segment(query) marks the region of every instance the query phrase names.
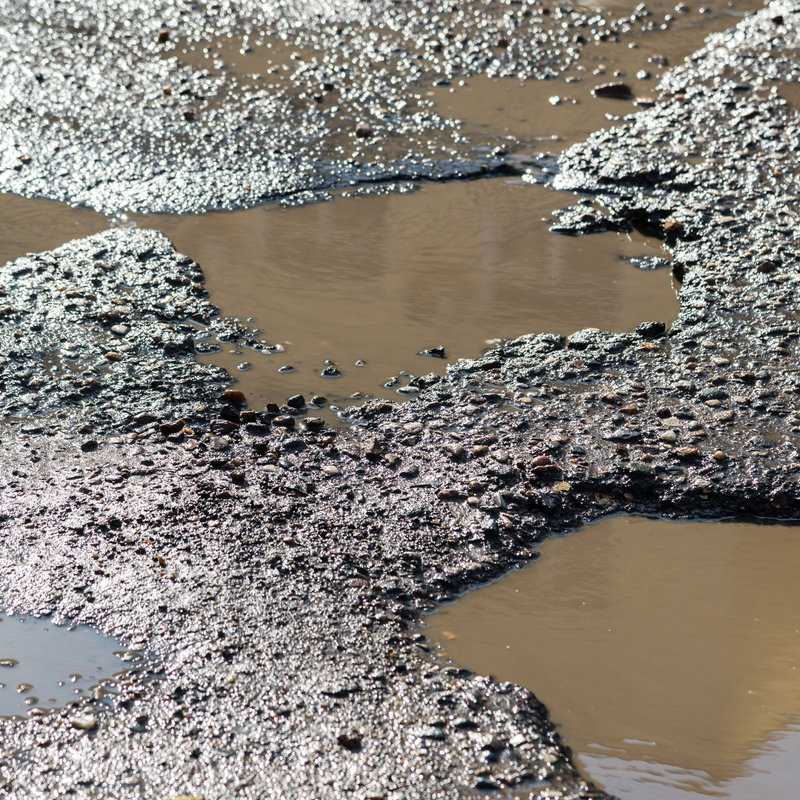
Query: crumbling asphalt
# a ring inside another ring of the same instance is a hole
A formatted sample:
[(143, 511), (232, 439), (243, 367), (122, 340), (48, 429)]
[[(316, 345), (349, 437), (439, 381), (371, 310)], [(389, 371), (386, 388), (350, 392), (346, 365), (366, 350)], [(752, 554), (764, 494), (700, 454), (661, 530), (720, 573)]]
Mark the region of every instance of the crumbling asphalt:
[[(14, 609), (88, 623), (152, 653), (158, 664), (124, 688), (113, 708), (89, 698), (62, 712), (2, 724), (1, 791), (12, 797), (453, 798), (479, 795), (572, 798), (605, 797), (574, 772), (569, 753), (531, 692), (442, 664), (429, 653), (420, 622), (432, 606), (530, 559), (540, 539), (615, 512), (713, 518), (743, 514), (786, 519), (800, 516), (798, 484), (798, 238), (796, 222), (798, 113), (781, 95), (795, 75), (800, 13), (795, 3), (773, 2), (665, 77), (658, 105), (566, 152), (556, 187), (586, 196), (556, 222), (566, 232), (632, 224), (664, 237), (673, 250), (673, 271), (682, 281), (679, 316), (671, 328), (646, 320), (632, 335), (583, 330), (569, 336), (525, 336), (419, 382), (422, 393), (408, 404), (374, 401), (352, 411), (349, 431), (331, 432), (306, 416), (254, 411), (185, 355), (160, 352), (158, 334), (209, 312), (190, 260), (172, 254), (162, 237), (147, 231), (113, 231), (4, 268), (9, 307), (32, 306), (30, 292), (83, 292), (86, 323), (77, 348), (92, 370), (115, 340), (111, 325), (129, 324), (133, 347), (104, 368), (102, 394), (118, 386), (117, 412), (93, 415), (93, 434), (78, 432), (53, 412), (35, 418), (18, 407), (19, 421), (3, 429), (1, 596)], [(64, 349), (44, 316), (21, 309), (0, 318), (4, 344), (19, 331), (19, 349), (3, 365), (5, 387), (16, 397), (24, 366), (40, 384), (24, 388), (38, 410), (76, 379), (41, 365), (28, 319), (42, 326), (49, 350)], [(168, 359), (179, 359), (189, 387), (168, 411), (174, 389), (143, 382), (129, 415), (123, 381), (110, 378), (137, 360), (172, 374)], [(121, 282), (132, 287), (129, 316), (102, 316)], [(150, 266), (158, 277), (151, 293), (145, 282)], [(152, 402), (157, 420), (139, 418)]]
[[(460, 133), (458, 121), (439, 116), (428, 94), (431, 88), (474, 75), (544, 78), (555, 76), (576, 60), (588, 42), (627, 40), (633, 34), (669, 26), (669, 19), (641, 8), (620, 19), (575, 8), (494, 0), (490, 2), (303, 2), (232, 0), (216, 3), (137, 3), (130, 0), (72, 0), (62, 3), (19, 3), (9, 0), (0, 4), (0, 189), (31, 196), (42, 196), (111, 213), (122, 211), (185, 212), (244, 207), (274, 200), (297, 203), (313, 201), (328, 189), (423, 178), (433, 180), (478, 177), (510, 169), (504, 154), (515, 146), (507, 137), (472, 140)], [(231, 44), (260, 62), (259, 76), (211, 58), (195, 66), (183, 54), (186, 45)]]

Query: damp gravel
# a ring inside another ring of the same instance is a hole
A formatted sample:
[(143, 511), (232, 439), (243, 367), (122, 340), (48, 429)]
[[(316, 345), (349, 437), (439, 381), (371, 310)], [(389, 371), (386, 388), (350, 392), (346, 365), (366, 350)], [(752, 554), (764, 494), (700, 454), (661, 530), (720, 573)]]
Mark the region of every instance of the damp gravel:
[[(566, 4), (554, 6), (500, 0), (454, 4), (441, 2), (301, 2), (228, 0), (209, 6), (198, 3), (137, 3), (130, 0), (73, 0), (55, 5), (39, 2), (24, 6), (8, 0), (0, 5), (1, 95), (0, 186), (6, 191), (61, 200), (110, 213), (127, 210), (188, 212), (248, 206), (271, 200), (312, 201), (331, 188), (397, 180), (478, 177), (504, 169), (511, 142), (500, 136), (466, 137), (455, 118), (439, 115), (426, 91), (474, 75), (536, 79), (553, 78), (577, 61), (586, 45), (597, 40), (630, 42), (635, 36), (670, 28), (675, 13), (652, 13), (643, 5), (614, 13)], [(221, 59), (197, 63), (190, 49), (223, 38), (236, 41), (242, 56), (261, 50), (267, 74), (238, 73)]]

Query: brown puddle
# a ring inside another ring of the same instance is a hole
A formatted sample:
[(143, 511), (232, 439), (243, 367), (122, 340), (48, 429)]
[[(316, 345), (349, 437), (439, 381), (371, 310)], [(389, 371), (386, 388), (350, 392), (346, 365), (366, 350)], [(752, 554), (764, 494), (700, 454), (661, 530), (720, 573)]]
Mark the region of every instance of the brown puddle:
[[(392, 397), (396, 394), (382, 385), (403, 370), (419, 374), (444, 371), (445, 361), (415, 354), (443, 343), (450, 360), (479, 355), (491, 339), (541, 331), (568, 333), (587, 326), (628, 332), (645, 319), (673, 320), (678, 308), (669, 270), (639, 270), (623, 258), (664, 255), (660, 242), (639, 235), (603, 234), (590, 237), (567, 237), (551, 234), (544, 219), (559, 199), (549, 189), (494, 180), (428, 185), (412, 193), (350, 198), (292, 209), (271, 206), (195, 217), (134, 217), (139, 224), (163, 230), (182, 252), (190, 253), (203, 267), (211, 297), (224, 314), (253, 319), (268, 341), (284, 345), (286, 353), (264, 354), (245, 350), (219, 353), (212, 359), (230, 370), (251, 401), (273, 401), (298, 392), (323, 394), (342, 402), (356, 392)], [(334, 381), (319, 376), (326, 360), (334, 361), (343, 375)], [(293, 374), (278, 373), (284, 364), (296, 368)], [(252, 365), (246, 372), (236, 370), (243, 361)]]
[(617, 515), (566, 536), (549, 539), (542, 545), (540, 561), (463, 597), (430, 617), (429, 638), (457, 665), (530, 687), (545, 705), (586, 775), (614, 795), (652, 800), (680, 800), (708, 796), (737, 800), (795, 797), (800, 746), (800, 530), (795, 526), (734, 523), (680, 523)]
[(109, 223), (105, 215), (83, 208), (74, 208), (54, 200), (28, 198), (10, 194), (0, 194), (0, 263), (6, 263), (27, 254), (56, 248), (71, 240), (94, 234), (109, 227)]

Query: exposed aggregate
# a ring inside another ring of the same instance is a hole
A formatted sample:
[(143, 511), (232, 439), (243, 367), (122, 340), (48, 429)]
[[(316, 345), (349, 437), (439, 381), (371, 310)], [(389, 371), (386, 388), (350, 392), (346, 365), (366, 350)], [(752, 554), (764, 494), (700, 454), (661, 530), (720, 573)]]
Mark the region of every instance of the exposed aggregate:
[[(472, 141), (460, 133), (458, 121), (440, 117), (427, 94), (431, 87), (474, 75), (540, 78), (555, 76), (575, 61), (584, 45), (595, 40), (616, 41), (635, 31), (659, 30), (670, 22), (642, 7), (620, 20), (563, 4), (552, 6), (506, 0), (486, 2), (329, 2), (160, 2), (143, 4), (126, 0), (72, 0), (60, 3), (0, 3), (0, 187), (5, 191), (52, 198), (105, 211), (187, 212), (248, 206), (271, 200), (310, 202), (327, 189), (424, 178), (436, 180), (481, 176), (510, 169), (503, 155), (515, 142), (498, 138)], [(256, 75), (210, 58), (205, 66), (188, 64), (181, 54), (186, 44), (231, 44), (261, 56)]]
[[(558, 187), (593, 197), (559, 220), (564, 230), (636, 224), (663, 235), (673, 248), (673, 270), (682, 280), (680, 313), (672, 328), (645, 321), (634, 334), (578, 333), (524, 337), (450, 368), (445, 378), (418, 379), (420, 397), (402, 405), (377, 400), (351, 412), (351, 431), (328, 432), (309, 416), (248, 410), (234, 392), (218, 402), (219, 384), (186, 358), (175, 371), (195, 382), (186, 396), (209, 407), (188, 430), (162, 399), (148, 423), (122, 415), (99, 419), (96, 447), (52, 416), (39, 418), (40, 433), (2, 432), (0, 595), (16, 608), (86, 622), (157, 654), (163, 673), (135, 683), (112, 714), (82, 700), (79, 708), (3, 726), (0, 783), (11, 797), (453, 798), (489, 792), (546, 798), (606, 797), (578, 777), (544, 710), (529, 691), (449, 667), (430, 658), (420, 622), (423, 611), (534, 556), (535, 542), (609, 513), (631, 512), (708, 518), (740, 514), (797, 519), (800, 422), (798, 355), (798, 242), (795, 209), (800, 122), (796, 110), (779, 98), (783, 83), (794, 75), (800, 8), (773, 2), (664, 79), (659, 105), (571, 149), (562, 159)], [(159, 301), (167, 290), (195, 314), (210, 314), (190, 265), (152, 232), (116, 231), (18, 262), (5, 269), (31, 268), (9, 305), (22, 304), (38, 264), (58, 284), (68, 268), (81, 292), (96, 281), (98, 299), (117, 291), (114, 271), (96, 265), (101, 244), (135, 277), (154, 261), (163, 279), (186, 277), (189, 283), (133, 290), (148, 330), (118, 364), (158, 351), (153, 337), (166, 325)], [(26, 342), (9, 371), (27, 364), (44, 383), (59, 380), (37, 367), (24, 313), (0, 318), (0, 338), (18, 329)], [(99, 353), (112, 335), (87, 311), (86, 352)], [(87, 731), (68, 720), (95, 714), (97, 726)], [(779, 89), (757, 83), (762, 74)]]

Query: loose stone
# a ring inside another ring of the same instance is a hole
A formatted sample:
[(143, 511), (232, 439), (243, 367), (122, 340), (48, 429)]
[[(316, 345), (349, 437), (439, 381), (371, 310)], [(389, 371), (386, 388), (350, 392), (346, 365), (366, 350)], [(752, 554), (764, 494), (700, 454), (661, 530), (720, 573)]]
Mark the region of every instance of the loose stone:
[(445, 349), (443, 345), (439, 345), (419, 352), (417, 355), (432, 357), (437, 358), (446, 359), (447, 355)]
[(79, 715), (72, 717), (70, 721), (72, 726), (77, 729), (85, 731), (91, 731), (97, 727), (97, 718), (91, 715)]
[(634, 98), (632, 89), (628, 84), (621, 83), (606, 83), (595, 86), (592, 92), (595, 96), (603, 98), (624, 99), (629, 100)]
[(465, 453), (465, 448), (460, 444), (456, 444), (450, 443), (443, 446), (444, 451), (448, 453), (454, 461), (455, 460), (460, 459)]
[(241, 405), (246, 403), (246, 396), (242, 391), (236, 390), (226, 390), (223, 395), (224, 401), (232, 404)]
[(180, 432), (185, 427), (185, 419), (182, 418), (177, 420), (162, 422), (159, 426), (159, 430), (163, 436), (166, 436)]
[(363, 738), (361, 732), (353, 730), (355, 731), (343, 732), (337, 735), (337, 743), (348, 750), (356, 750), (361, 747)]
[(678, 447), (675, 451), (678, 456), (683, 459), (690, 459), (698, 456), (699, 452), (698, 448), (694, 447), (684, 446), (686, 447)]
[(373, 461), (377, 461), (383, 456), (384, 448), (378, 440), (373, 438), (366, 442), (364, 448), (364, 454), (367, 459)]

